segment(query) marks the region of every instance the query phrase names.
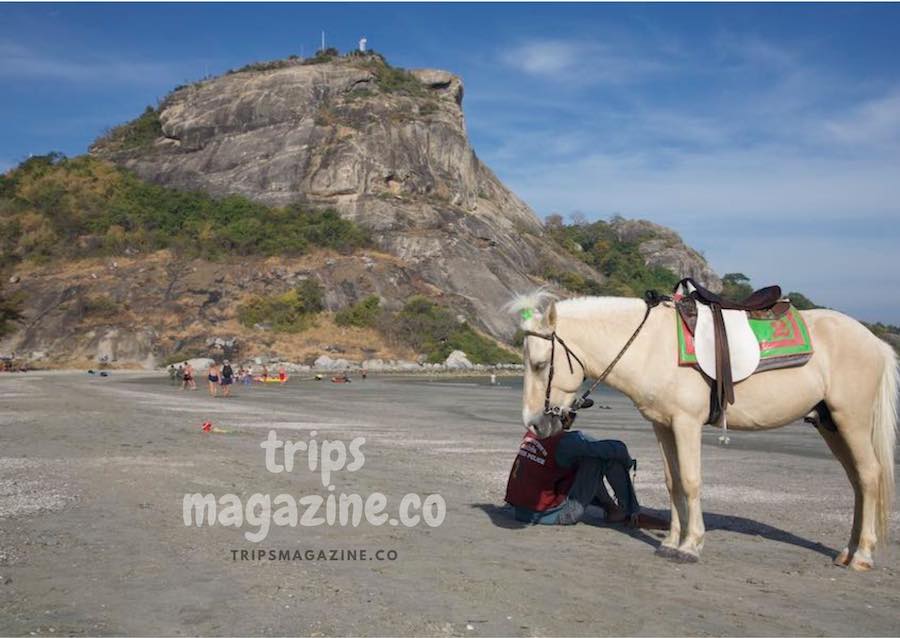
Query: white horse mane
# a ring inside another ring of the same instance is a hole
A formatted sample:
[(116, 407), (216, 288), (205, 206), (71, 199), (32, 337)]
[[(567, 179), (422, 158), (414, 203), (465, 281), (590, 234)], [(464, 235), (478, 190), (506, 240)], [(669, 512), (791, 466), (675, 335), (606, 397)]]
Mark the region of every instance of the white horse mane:
[[(643, 300), (636, 298), (614, 297), (578, 297), (557, 302), (556, 308), (558, 313), (569, 318), (577, 319), (592, 318), (599, 312), (611, 312), (632, 310), (644, 304)], [(532, 317), (539, 319), (548, 300), (558, 300), (558, 296), (548, 291), (544, 286), (527, 293), (515, 295), (511, 301), (504, 306), (509, 313), (522, 315), (522, 325), (527, 324)], [(527, 317), (522, 313), (530, 310), (532, 315)]]
[(555, 300), (559, 297), (545, 288), (547, 287), (541, 287), (530, 292), (521, 294), (516, 294), (511, 301), (507, 303), (504, 307), (509, 313), (518, 315), (525, 311), (532, 310), (536, 315), (540, 316), (542, 308), (548, 300)]
[(638, 298), (618, 297), (580, 297), (566, 300), (557, 304), (557, 312), (561, 315), (575, 319), (593, 318), (598, 312), (613, 312), (631, 310), (644, 306), (644, 301)]

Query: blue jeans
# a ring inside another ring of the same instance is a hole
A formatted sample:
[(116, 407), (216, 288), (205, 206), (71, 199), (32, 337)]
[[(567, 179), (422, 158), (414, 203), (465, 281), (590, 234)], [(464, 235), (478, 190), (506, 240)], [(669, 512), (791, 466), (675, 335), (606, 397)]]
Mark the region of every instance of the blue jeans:
[[(565, 501), (556, 507), (539, 513), (519, 506), (515, 508), (515, 516), (517, 520), (534, 524), (565, 525), (577, 523), (583, 516), (587, 506), (593, 504), (608, 510), (616, 505), (628, 515), (637, 514), (640, 508), (628, 470), (622, 463), (591, 457), (580, 457), (577, 462), (577, 472), (572, 486)], [(609, 496), (603, 478), (608, 481), (616, 497), (615, 501)]]

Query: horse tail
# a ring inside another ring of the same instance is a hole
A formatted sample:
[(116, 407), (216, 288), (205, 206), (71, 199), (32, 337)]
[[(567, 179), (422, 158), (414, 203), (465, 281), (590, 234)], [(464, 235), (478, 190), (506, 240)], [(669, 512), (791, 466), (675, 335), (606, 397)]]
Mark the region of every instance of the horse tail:
[(878, 533), (883, 543), (887, 540), (895, 489), (895, 463), (894, 459), (897, 422), (898, 392), (900, 385), (900, 371), (896, 354), (891, 346), (879, 339), (879, 345), (883, 348), (884, 369), (875, 401), (873, 416), (872, 441), (876, 457), (881, 467), (881, 473), (877, 501)]

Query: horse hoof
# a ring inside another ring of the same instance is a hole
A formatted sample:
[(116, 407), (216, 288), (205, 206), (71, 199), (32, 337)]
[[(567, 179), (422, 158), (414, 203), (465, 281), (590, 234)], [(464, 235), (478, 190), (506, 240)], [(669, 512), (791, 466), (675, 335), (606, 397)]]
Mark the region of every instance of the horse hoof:
[(686, 564), (699, 563), (699, 555), (689, 552), (681, 550), (675, 550), (674, 554), (671, 558), (674, 562)]
[(851, 558), (850, 552), (848, 548), (844, 548), (833, 560), (833, 565), (841, 567), (847, 567), (850, 562)]
[(655, 555), (660, 557), (669, 559), (674, 558), (678, 551), (675, 547), (665, 545), (661, 545), (655, 550)]
[(854, 571), (861, 572), (871, 571), (874, 567), (874, 563), (870, 558), (860, 557), (857, 553), (849, 563), (849, 568)]

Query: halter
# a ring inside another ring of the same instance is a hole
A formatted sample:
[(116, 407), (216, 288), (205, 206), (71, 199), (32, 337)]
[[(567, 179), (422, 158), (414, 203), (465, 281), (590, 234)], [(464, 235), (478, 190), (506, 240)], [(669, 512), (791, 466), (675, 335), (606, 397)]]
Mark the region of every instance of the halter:
[(560, 406), (551, 406), (550, 399), (555, 368), (554, 362), (556, 345), (557, 341), (565, 351), (570, 373), (574, 375), (573, 357), (579, 364), (586, 377), (586, 369), (582, 361), (568, 346), (555, 330), (550, 335), (531, 331), (524, 331), (525, 336), (535, 337), (550, 341), (551, 345), (548, 380), (545, 393), (544, 414), (559, 417), (566, 413), (574, 412), (593, 406), (593, 401), (587, 397), (604, 381), (612, 370), (635, 340), (646, 322), (652, 309), (660, 303), (671, 298), (659, 294), (649, 289), (645, 294), (644, 299), (646, 306), (643, 318), (628, 340), (608, 366), (603, 371), (586, 391), (567, 408)]

